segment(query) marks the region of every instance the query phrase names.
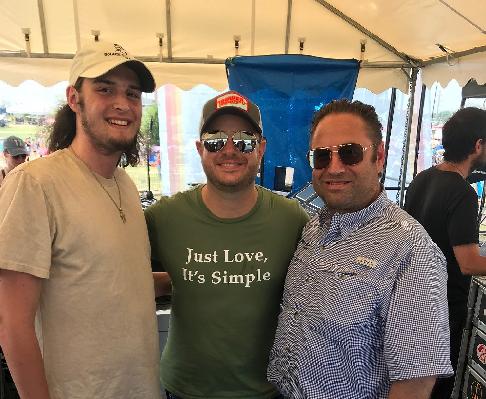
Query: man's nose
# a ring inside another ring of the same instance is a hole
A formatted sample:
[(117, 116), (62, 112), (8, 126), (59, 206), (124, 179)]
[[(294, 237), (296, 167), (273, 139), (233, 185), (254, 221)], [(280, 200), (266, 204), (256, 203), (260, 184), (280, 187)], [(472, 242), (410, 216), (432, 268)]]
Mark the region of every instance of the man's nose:
[(344, 172), (345, 168), (345, 166), (341, 160), (341, 159), (337, 151), (333, 151), (331, 155), (331, 159), (329, 164), (327, 168), (328, 173), (335, 174), (339, 174)]
[(121, 94), (116, 96), (115, 95), (113, 106), (114, 109), (122, 111), (125, 111), (129, 109), (129, 100), (125, 95)]
[(234, 145), (232, 137), (229, 137), (224, 147), (223, 147), (221, 151), (223, 152), (227, 152), (232, 153), (236, 151), (237, 151), (237, 149)]

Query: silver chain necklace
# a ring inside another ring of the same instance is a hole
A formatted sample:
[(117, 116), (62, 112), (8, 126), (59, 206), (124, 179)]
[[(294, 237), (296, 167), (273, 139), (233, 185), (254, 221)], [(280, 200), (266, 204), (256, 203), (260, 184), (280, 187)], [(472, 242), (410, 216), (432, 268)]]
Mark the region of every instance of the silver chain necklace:
[(122, 208), (122, 200), (120, 188), (115, 175), (113, 175), (113, 178), (115, 182), (118, 191), (119, 203), (118, 205), (112, 196), (100, 181), (96, 175), (83, 160), (80, 159), (74, 151), (71, 146), (69, 148), (76, 158), (82, 162), (87, 168), (98, 184), (106, 194), (113, 204), (117, 209), (119, 213), (120, 218), (124, 224), (125, 222), (126, 224), (126, 216)]

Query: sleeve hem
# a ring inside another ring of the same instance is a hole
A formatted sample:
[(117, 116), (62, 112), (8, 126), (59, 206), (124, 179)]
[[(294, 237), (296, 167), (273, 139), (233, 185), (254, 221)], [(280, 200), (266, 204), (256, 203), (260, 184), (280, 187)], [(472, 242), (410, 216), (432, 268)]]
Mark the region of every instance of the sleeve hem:
[(34, 276), (39, 278), (48, 279), (49, 277), (49, 271), (44, 270), (37, 267), (34, 267), (30, 265), (21, 264), (12, 262), (3, 262), (0, 266), (0, 271), (1, 269), (8, 270), (18, 272), (26, 273)]
[(421, 378), (425, 377), (434, 376), (441, 378), (452, 376), (454, 374), (453, 370), (451, 366), (445, 366), (427, 367), (425, 366), (417, 367), (417, 365), (411, 365), (405, 367), (399, 368), (398, 367), (399, 371), (395, 373), (392, 371), (389, 372), (389, 377), (391, 382), (406, 380), (417, 378)]

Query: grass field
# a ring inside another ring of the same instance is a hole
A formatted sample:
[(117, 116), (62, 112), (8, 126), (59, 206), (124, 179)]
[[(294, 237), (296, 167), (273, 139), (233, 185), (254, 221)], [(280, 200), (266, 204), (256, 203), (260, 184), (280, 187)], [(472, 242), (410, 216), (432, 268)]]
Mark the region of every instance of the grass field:
[[(148, 182), (147, 169), (146, 165), (141, 165), (134, 167), (128, 166), (125, 170), (135, 183), (139, 191), (143, 191), (148, 190)], [(161, 187), (161, 180), (159, 172), (157, 167), (150, 167), (150, 188), (156, 197), (160, 197)]]
[(29, 137), (33, 138), (40, 126), (25, 124), (11, 124), (6, 127), (0, 127), (0, 139), (4, 139), (12, 135), (19, 137), (23, 139)]
[[(0, 127), (0, 140), (8, 137), (12, 135), (25, 139), (28, 137), (34, 138), (39, 126), (26, 124), (11, 124), (6, 127)], [(146, 165), (140, 165), (136, 167), (128, 167), (125, 169), (135, 183), (139, 191), (143, 191), (148, 190), (149, 186)], [(160, 196), (161, 186), (160, 174), (159, 173), (157, 167), (150, 167), (150, 189), (157, 197)], [(0, 156), (0, 168), (4, 167), (5, 163), (2, 153)]]

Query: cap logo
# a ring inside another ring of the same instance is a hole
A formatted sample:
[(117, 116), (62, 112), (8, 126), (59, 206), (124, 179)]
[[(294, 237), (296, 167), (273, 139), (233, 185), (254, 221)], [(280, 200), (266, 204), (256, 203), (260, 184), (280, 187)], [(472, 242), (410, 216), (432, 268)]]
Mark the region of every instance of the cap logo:
[(121, 45), (115, 44), (114, 45), (114, 51), (112, 52), (106, 52), (105, 51), (104, 56), (119, 56), (123, 57), (128, 60), (132, 58), (128, 55), (128, 53)]
[(246, 111), (248, 111), (248, 100), (245, 98), (235, 93), (228, 93), (217, 98), (216, 101), (216, 109), (222, 108), (227, 106), (236, 107), (240, 108)]

